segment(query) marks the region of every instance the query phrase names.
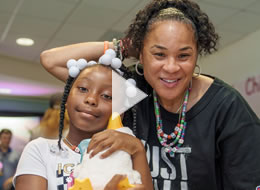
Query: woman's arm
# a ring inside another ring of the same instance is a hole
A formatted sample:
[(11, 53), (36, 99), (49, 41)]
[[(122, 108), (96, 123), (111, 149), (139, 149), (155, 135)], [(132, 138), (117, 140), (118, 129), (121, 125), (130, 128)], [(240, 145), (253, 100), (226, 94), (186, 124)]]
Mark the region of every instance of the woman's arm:
[(15, 189), (18, 190), (47, 190), (47, 180), (44, 178), (39, 176), (33, 175), (20, 175), (22, 176), (18, 176), (15, 183)]
[(223, 186), (222, 190), (235, 189), (257, 189), (260, 185), (260, 153), (259, 149), (260, 145), (260, 120), (241, 95), (233, 89), (226, 91), (219, 91), (224, 97), (218, 105), (219, 111), (214, 110), (214, 114), (217, 114), (216, 130), (217, 130), (216, 134), (218, 134), (216, 138), (216, 155), (217, 155), (221, 173), (221, 178)]
[[(54, 76), (59, 79), (65, 82), (68, 76), (68, 70), (66, 64), (69, 59), (76, 59), (84, 58), (88, 61), (93, 60), (97, 60), (104, 52), (104, 42), (84, 42), (86, 43), (81, 43), (70, 45), (55, 48), (43, 51), (41, 54), (40, 59), (41, 59), (41, 63), (46, 70)], [(109, 48), (114, 48), (112, 42), (109, 42)]]

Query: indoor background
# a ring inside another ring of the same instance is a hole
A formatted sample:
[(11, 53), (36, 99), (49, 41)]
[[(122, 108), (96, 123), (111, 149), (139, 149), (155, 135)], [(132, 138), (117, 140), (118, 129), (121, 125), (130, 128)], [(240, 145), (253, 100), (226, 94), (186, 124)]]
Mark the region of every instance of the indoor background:
[[(56, 79), (45, 71), (39, 62), (39, 58), (40, 54), (43, 50), (73, 43), (89, 41), (106, 40), (111, 40), (115, 37), (120, 38), (138, 10), (143, 7), (150, 0), (0, 0), (0, 116), (17, 116), (21, 119), (26, 118), (21, 116), (31, 117), (29, 124), (22, 124), (28, 128), (38, 121), (40, 116), (48, 106), (48, 97), (53, 93), (62, 91), (64, 84)], [(207, 73), (218, 77), (232, 85), (241, 92), (258, 115), (260, 115), (260, 0), (197, 0), (202, 9), (207, 13), (214, 24), (221, 37), (218, 52), (206, 57), (200, 58), (199, 63), (203, 73)], [(21, 46), (15, 42), (20, 38), (31, 38), (35, 43), (31, 46)], [(16, 124), (12, 118), (9, 124), (0, 121), (0, 128), (9, 125), (15, 126)], [(129, 60), (125, 64), (132, 64)], [(24, 121), (19, 121), (20, 126)]]

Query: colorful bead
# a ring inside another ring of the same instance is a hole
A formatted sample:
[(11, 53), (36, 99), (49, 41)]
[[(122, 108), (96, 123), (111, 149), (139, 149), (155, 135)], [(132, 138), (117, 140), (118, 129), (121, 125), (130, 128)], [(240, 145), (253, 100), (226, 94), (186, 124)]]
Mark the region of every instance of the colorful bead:
[[(174, 157), (175, 152), (177, 152), (178, 148), (184, 143), (184, 139), (185, 131), (187, 123), (185, 120), (186, 111), (187, 107), (188, 99), (191, 88), (188, 88), (186, 91), (182, 108), (182, 113), (180, 113), (181, 116), (179, 121), (177, 125), (175, 126), (174, 130), (171, 134), (167, 134), (163, 132), (163, 127), (158, 103), (158, 99), (155, 91), (153, 91), (155, 115), (156, 117), (156, 121), (157, 127), (156, 125), (158, 139), (160, 143), (164, 148), (165, 152), (170, 154), (171, 157)], [(171, 143), (167, 144), (167, 141), (172, 139), (173, 140)]]

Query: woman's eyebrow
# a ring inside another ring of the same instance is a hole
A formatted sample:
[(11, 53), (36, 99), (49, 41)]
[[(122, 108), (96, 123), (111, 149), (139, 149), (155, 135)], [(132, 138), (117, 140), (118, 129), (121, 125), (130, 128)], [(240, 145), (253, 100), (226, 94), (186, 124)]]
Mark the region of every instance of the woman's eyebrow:
[(192, 47), (188, 46), (186, 47), (180, 48), (180, 51), (184, 51), (189, 49), (193, 50)]
[(166, 50), (167, 48), (163, 46), (155, 44), (155, 45), (152, 46), (151, 49), (154, 48), (163, 49), (161, 50)]

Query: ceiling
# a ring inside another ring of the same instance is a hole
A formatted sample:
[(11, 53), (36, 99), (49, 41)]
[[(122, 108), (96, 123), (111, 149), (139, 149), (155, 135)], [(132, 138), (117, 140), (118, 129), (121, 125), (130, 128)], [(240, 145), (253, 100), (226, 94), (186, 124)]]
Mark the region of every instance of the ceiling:
[[(19, 60), (28, 61), (28, 64), (35, 63), (39, 63), (39, 58), (40, 54), (43, 50), (72, 43), (87, 41), (106, 40), (110, 40), (114, 37), (121, 37), (123, 33), (139, 9), (145, 6), (149, 0), (0, 0), (0, 55), (18, 58)], [(260, 0), (196, 0), (202, 9), (207, 13), (216, 27), (217, 32), (221, 35), (220, 45), (220, 49), (229, 45), (260, 28)], [(16, 45), (16, 39), (20, 37), (25, 37), (32, 38), (36, 43), (30, 47), (24, 47)], [(5, 64), (0, 62), (0, 65)]]

